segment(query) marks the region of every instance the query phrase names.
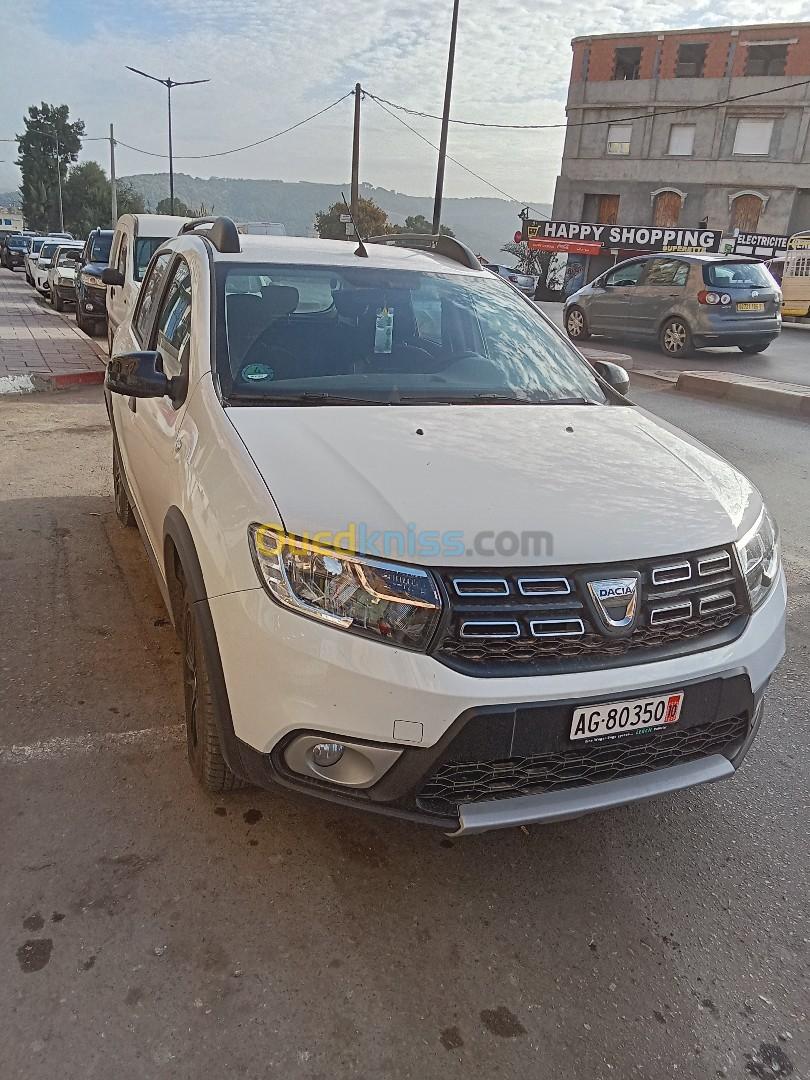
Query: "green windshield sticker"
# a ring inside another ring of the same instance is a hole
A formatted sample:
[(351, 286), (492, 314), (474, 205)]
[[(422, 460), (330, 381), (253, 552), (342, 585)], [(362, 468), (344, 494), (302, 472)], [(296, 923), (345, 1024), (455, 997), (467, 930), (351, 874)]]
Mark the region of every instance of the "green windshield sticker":
[(242, 369), (241, 374), (243, 379), (251, 381), (261, 381), (269, 379), (272, 380), (275, 374), (273, 368), (263, 364), (258, 363), (254, 363), (248, 365)]

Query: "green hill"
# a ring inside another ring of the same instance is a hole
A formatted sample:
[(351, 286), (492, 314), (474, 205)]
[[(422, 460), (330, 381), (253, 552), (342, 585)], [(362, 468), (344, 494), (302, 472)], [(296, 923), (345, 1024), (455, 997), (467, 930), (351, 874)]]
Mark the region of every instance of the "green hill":
[[(177, 197), (194, 207), (203, 204), (215, 213), (222, 213), (239, 220), (262, 220), (282, 222), (290, 235), (311, 235), (315, 213), (340, 199), (342, 193), (349, 194), (349, 185), (228, 178), (199, 178), (180, 173), (175, 175), (175, 192)], [(504, 199), (484, 198), (446, 198), (443, 207), (443, 222), (473, 249), (494, 260), (504, 243), (511, 240), (519, 225), (518, 212), (525, 203), (510, 202)], [(422, 214), (430, 220), (432, 216), (432, 198), (408, 195), (363, 183), (360, 190), (363, 197), (371, 198), (384, 209), (393, 223), (402, 225), (407, 216)], [(125, 178), (142, 194), (148, 207), (153, 209), (168, 192), (168, 174), (135, 174)], [(548, 204), (533, 202), (537, 209), (550, 212)]]

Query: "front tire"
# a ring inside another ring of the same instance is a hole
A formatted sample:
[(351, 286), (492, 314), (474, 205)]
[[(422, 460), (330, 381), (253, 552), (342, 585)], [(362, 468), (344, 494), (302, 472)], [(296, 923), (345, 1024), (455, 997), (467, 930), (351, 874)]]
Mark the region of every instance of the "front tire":
[(56, 311), (61, 313), (65, 308), (65, 303), (55, 288), (52, 294), (52, 304)]
[(113, 441), (113, 478), (115, 513), (120, 523), (124, 526), (130, 528), (135, 527), (136, 521), (127, 494), (117, 442)]
[(747, 355), (753, 355), (761, 353), (768, 349), (771, 343), (769, 340), (764, 342), (756, 342), (743, 344), (739, 344), (738, 347), (741, 352)]
[(88, 324), (85, 320), (81, 308), (81, 301), (79, 296), (77, 294), (76, 305), (76, 320), (77, 328), (83, 332), (88, 333)]
[(570, 308), (566, 315), (566, 331), (568, 335), (572, 340), (577, 341), (587, 340), (591, 335), (587, 325), (585, 315), (581, 308), (575, 306)]
[(200, 785), (207, 791), (214, 793), (230, 792), (245, 787), (245, 781), (231, 770), (224, 758), (220, 743), (206, 654), (195, 612), (195, 606), (188, 591), (184, 586), (181, 625), (185, 708), (186, 716), (187, 754), (191, 770)]
[(679, 317), (673, 317), (666, 321), (661, 328), (659, 336), (659, 342), (662, 352), (673, 357), (690, 357), (694, 351), (694, 344), (691, 331), (685, 320)]

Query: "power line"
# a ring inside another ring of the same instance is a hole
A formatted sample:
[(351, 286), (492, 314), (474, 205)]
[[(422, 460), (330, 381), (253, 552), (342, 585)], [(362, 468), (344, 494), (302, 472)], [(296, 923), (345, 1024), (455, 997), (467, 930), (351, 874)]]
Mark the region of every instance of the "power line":
[[(468, 167), (447, 153), (447, 158), (463, 170), (511, 201), (526, 206), (525, 200), (518, 199)], [(439, 148), (428, 139), (420, 132), (387, 108), (380, 99), (367, 92), (371, 99), (385, 112), (404, 126), (429, 146), (438, 152)], [(536, 208), (529, 206), (534, 212), (544, 219), (549, 220), (548, 215)]]
[[(174, 154), (175, 159), (190, 160), (201, 160), (222, 157), (265, 144), (299, 128), (326, 113), (353, 94), (352, 90), (318, 111), (303, 119), (271, 135), (242, 146), (218, 152), (194, 155), (186, 155)], [(145, 150), (127, 143), (119, 139), (115, 139), (118, 144), (136, 152), (153, 157), (167, 159), (168, 155)]]
[[(648, 112), (619, 118), (613, 117), (602, 120), (579, 121), (550, 124), (517, 124), (489, 123), (451, 118), (450, 122), (458, 125), (470, 127), (509, 130), (553, 130), (583, 127), (625, 122), (638, 119), (648, 119), (652, 114)], [(665, 115), (719, 108), (725, 105), (810, 85), (810, 78), (780, 87), (734, 96), (703, 104), (657, 109), (654, 115)], [(379, 104), (383, 103), (399, 111), (426, 119), (441, 120), (441, 116), (419, 110), (378, 97), (366, 89), (365, 93)], [(608, 106), (600, 106), (595, 103), (589, 103), (585, 107), (596, 108)]]

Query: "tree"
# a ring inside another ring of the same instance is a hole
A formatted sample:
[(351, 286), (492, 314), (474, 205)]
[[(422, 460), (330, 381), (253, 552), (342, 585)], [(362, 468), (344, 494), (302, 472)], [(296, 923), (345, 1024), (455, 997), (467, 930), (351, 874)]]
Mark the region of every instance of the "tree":
[(145, 202), (142, 195), (134, 189), (131, 183), (126, 180), (116, 180), (117, 196), (117, 204), (119, 216), (125, 214), (141, 214), (146, 212)]
[(77, 237), (86, 236), (92, 228), (109, 226), (111, 211), (111, 199), (110, 182), (104, 170), (93, 160), (71, 168), (63, 190), (65, 228)]
[(23, 214), (29, 227), (43, 231), (59, 229), (59, 203), (58, 194), (60, 174), (64, 185), (68, 166), (77, 160), (85, 130), (83, 120), (69, 122), (69, 106), (63, 105), (55, 106), (42, 102), (40, 106), (30, 106), (24, 120), (25, 134), (17, 136), (19, 157), (17, 163), (22, 172), (21, 193)]
[[(342, 201), (334, 204), (327, 209), (316, 213), (315, 226), (321, 238), (354, 241), (356, 238), (346, 232), (346, 223), (341, 221), (341, 215), (349, 215), (345, 205)], [(362, 237), (381, 235), (390, 231), (386, 212), (372, 200), (360, 197), (358, 201), (357, 227)]]
[[(424, 215), (420, 214), (406, 217), (404, 226), (395, 225), (390, 227), (390, 232), (395, 233), (433, 234), (433, 229), (432, 222), (429, 222)], [(454, 237), (455, 233), (448, 226), (440, 225), (440, 235)]]
[(174, 200), (174, 211), (171, 207), (171, 200), (168, 196), (158, 201), (155, 212), (162, 215), (173, 215), (186, 217), (201, 216), (192, 211), (186, 203), (177, 197)]

